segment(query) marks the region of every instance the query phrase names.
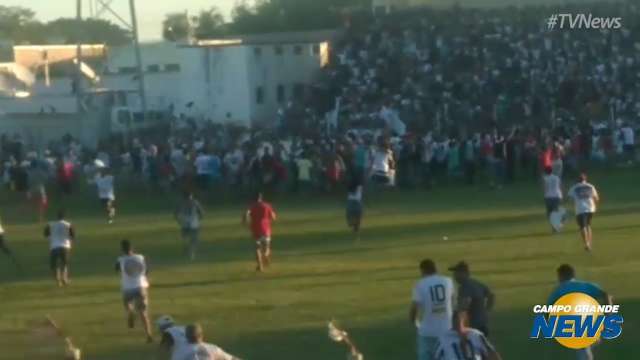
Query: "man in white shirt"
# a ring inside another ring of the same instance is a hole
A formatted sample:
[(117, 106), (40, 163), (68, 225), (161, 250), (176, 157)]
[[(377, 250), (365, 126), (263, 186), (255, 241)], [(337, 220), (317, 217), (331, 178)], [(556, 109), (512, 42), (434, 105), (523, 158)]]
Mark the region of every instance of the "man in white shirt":
[(211, 168), (210, 164), (212, 161), (212, 156), (204, 152), (200, 152), (196, 158), (194, 164), (196, 169), (197, 177), (197, 182), (201, 189), (206, 190), (211, 183)]
[(393, 154), (393, 151), (388, 144), (380, 146), (374, 154), (371, 166), (372, 180), (376, 183), (382, 185), (393, 185), (393, 172), (395, 168), (395, 162)]
[(189, 349), (185, 356), (181, 357), (180, 360), (240, 360), (240, 359), (227, 353), (223, 350), (215, 345), (204, 342), (203, 328), (197, 324), (187, 326), (186, 331), (186, 336), (189, 343)]
[(621, 133), (623, 142), (623, 148), (624, 152), (627, 157), (629, 164), (632, 164), (635, 159), (635, 133), (633, 128), (626, 123), (621, 129)]
[(69, 284), (69, 274), (68, 265), (72, 244), (75, 240), (75, 230), (71, 223), (65, 220), (65, 214), (61, 209), (58, 213), (57, 220), (47, 224), (44, 231), (44, 236), (49, 240), (50, 258), (50, 268), (59, 287), (65, 286)]
[(140, 315), (144, 328), (148, 343), (153, 342), (150, 323), (147, 311), (148, 307), (148, 291), (149, 283), (147, 278), (148, 270), (145, 257), (134, 252), (131, 242), (124, 239), (121, 243), (122, 256), (117, 259), (115, 270), (121, 274), (121, 288), (123, 296), (123, 301), (127, 314), (127, 319), (128, 327), (132, 329), (135, 325), (135, 315), (136, 311)]
[(568, 196), (574, 200), (576, 218), (580, 231), (580, 232), (586, 251), (591, 251), (592, 247), (592, 234), (591, 223), (593, 215), (596, 211), (596, 205), (599, 201), (599, 195), (595, 187), (591, 184), (587, 182), (587, 175), (583, 173), (580, 175), (579, 180), (568, 192)]
[(454, 285), (452, 279), (438, 274), (435, 263), (429, 259), (425, 259), (420, 264), (420, 270), (423, 278), (417, 283), (413, 291), (413, 299), (410, 310), (410, 321), (418, 326), (417, 345), (418, 360), (434, 360), (435, 346), (439, 337), (452, 328), (452, 320), (454, 305)]
[(446, 332), (438, 338), (435, 353), (435, 360), (459, 360), (463, 359), (476, 360), (501, 360), (501, 357), (490, 342), (486, 338), (481, 331), (466, 326), (461, 313), (455, 312), (452, 321), (453, 325), (452, 329)]
[[(543, 184), (544, 198), (546, 209), (547, 219), (554, 212), (559, 210), (559, 207), (563, 197), (561, 186), (561, 180), (559, 176), (553, 173), (553, 169), (549, 167), (544, 169), (545, 174), (543, 177)], [(555, 232), (555, 228), (553, 231)]]
[(224, 164), (227, 171), (227, 180), (228, 184), (233, 185), (241, 184), (241, 180), (240, 176), (242, 168), (244, 164), (244, 154), (240, 148), (237, 148), (232, 151), (228, 153), (224, 156)]
[(187, 253), (191, 260), (194, 260), (196, 256), (197, 247), (199, 243), (199, 234), (202, 220), (204, 213), (201, 205), (191, 192), (186, 192), (182, 201), (175, 211), (174, 216), (181, 228), (181, 234), (185, 247)]
[(106, 212), (107, 216), (107, 220), (108, 224), (112, 224), (114, 220), (116, 210), (115, 205), (114, 177), (109, 170), (105, 169), (100, 169), (97, 174), (95, 180), (98, 192), (98, 196), (102, 205)]
[(174, 321), (170, 316), (164, 315), (159, 318), (156, 322), (158, 329), (162, 335), (162, 339), (160, 345), (161, 351), (164, 353), (170, 353), (170, 360), (179, 360), (187, 355), (187, 353), (190, 349), (188, 341), (186, 337), (186, 327), (176, 325)]

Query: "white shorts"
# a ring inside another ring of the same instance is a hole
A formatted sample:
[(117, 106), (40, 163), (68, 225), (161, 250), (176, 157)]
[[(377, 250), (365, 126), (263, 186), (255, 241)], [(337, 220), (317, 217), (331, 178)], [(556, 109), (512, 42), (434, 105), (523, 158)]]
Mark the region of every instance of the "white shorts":
[(256, 240), (256, 246), (270, 246), (271, 242), (271, 237), (263, 236)]

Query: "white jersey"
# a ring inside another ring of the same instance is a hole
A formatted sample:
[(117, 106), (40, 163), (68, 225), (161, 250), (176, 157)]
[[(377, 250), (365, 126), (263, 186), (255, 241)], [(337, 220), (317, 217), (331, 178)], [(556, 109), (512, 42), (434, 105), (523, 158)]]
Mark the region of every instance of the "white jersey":
[(95, 181), (98, 191), (98, 195), (100, 199), (111, 200), (115, 200), (114, 183), (114, 176), (110, 175), (103, 176), (97, 175)]
[(435, 274), (425, 277), (417, 283), (413, 291), (413, 301), (418, 304), (421, 312), (421, 319), (418, 330), (420, 336), (427, 337), (437, 337), (443, 334), (452, 327), (453, 306), (454, 292), (454, 285), (451, 278)]
[(631, 146), (635, 145), (635, 135), (634, 130), (630, 127), (622, 127), (621, 131), (624, 145)]
[(72, 227), (71, 223), (64, 220), (60, 220), (58, 221), (51, 222), (48, 224), (49, 232), (49, 239), (50, 249), (63, 248), (69, 249), (72, 247), (71, 243)]
[(171, 352), (171, 360), (180, 360), (188, 355), (189, 349), (190, 351), (190, 346), (186, 337), (186, 331), (185, 327), (181, 326), (173, 326), (165, 330), (165, 333), (169, 335), (173, 339), (173, 344)]
[(380, 150), (375, 152), (373, 158), (372, 167), (375, 172), (385, 173), (389, 173), (390, 169), (390, 162), (393, 158), (391, 150), (384, 151)]
[(123, 255), (118, 258), (118, 263), (120, 267), (121, 279), (121, 286), (123, 291), (149, 287), (149, 285), (146, 274), (147, 270), (146, 262), (144, 256), (137, 254), (131, 255)]
[(212, 160), (212, 157), (208, 155), (202, 154), (197, 157), (194, 164), (198, 175), (209, 175), (211, 172), (210, 168), (210, 164)]
[(561, 187), (561, 181), (560, 177), (554, 174), (552, 174), (543, 176), (544, 186), (544, 198), (555, 198), (562, 199), (563, 197)]
[(189, 345), (189, 349), (184, 357), (180, 358), (180, 360), (233, 360), (234, 358), (232, 355), (228, 354), (220, 348), (214, 345), (206, 343), (199, 344), (193, 344)]
[(575, 211), (576, 215), (586, 213), (596, 213), (596, 200), (598, 197), (598, 193), (596, 189), (592, 184), (585, 182), (575, 184), (569, 191), (567, 196), (571, 197), (574, 201), (575, 205)]
[(466, 340), (454, 330), (450, 330), (438, 338), (438, 342), (436, 346), (435, 356), (435, 360), (483, 360), (487, 358), (490, 352), (494, 351), (492, 346), (481, 332), (475, 329), (469, 329), (466, 335)]

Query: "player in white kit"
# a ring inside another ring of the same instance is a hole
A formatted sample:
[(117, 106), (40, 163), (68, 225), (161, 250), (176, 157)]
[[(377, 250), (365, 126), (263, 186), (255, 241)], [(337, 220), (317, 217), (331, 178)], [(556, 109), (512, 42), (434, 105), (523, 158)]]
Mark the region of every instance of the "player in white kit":
[(50, 268), (55, 279), (59, 287), (65, 286), (69, 284), (69, 260), (72, 244), (75, 240), (75, 230), (71, 223), (65, 220), (65, 214), (61, 209), (58, 213), (57, 220), (49, 223), (45, 228), (44, 235), (49, 241), (50, 257)]
[(455, 312), (452, 320), (453, 328), (446, 332), (438, 338), (435, 353), (435, 360), (501, 360), (501, 356), (483, 334), (482, 332), (476, 329), (466, 327), (465, 322), (461, 313)]
[(116, 271), (121, 274), (121, 286), (123, 297), (123, 301), (127, 314), (127, 322), (129, 328), (134, 328), (135, 324), (135, 315), (136, 311), (140, 315), (144, 328), (148, 343), (153, 342), (151, 328), (147, 310), (148, 310), (148, 291), (149, 283), (147, 278), (148, 270), (144, 255), (134, 253), (130, 240), (123, 240), (121, 243), (122, 256), (119, 257), (116, 264)]
[(438, 274), (435, 263), (429, 259), (425, 259), (420, 264), (420, 269), (422, 278), (416, 285), (413, 291), (413, 299), (410, 311), (410, 321), (418, 326), (417, 345), (418, 360), (434, 360), (434, 356), (437, 339), (452, 328), (452, 320), (454, 305), (454, 284), (452, 279)]
[(204, 342), (204, 337), (202, 327), (197, 324), (187, 326), (186, 330), (186, 334), (189, 345), (189, 349), (184, 357), (179, 358), (179, 360), (240, 360), (240, 359), (227, 353), (218, 346)]
[(597, 190), (592, 184), (588, 183), (586, 174), (581, 174), (578, 181), (568, 192), (568, 197), (572, 198), (575, 204), (575, 209), (576, 219), (579, 227), (582, 240), (584, 244), (585, 250), (590, 252), (592, 249), (592, 231), (591, 224), (592, 218), (596, 210), (596, 206), (600, 199)]
[(156, 322), (157, 327), (162, 335), (162, 339), (160, 345), (162, 352), (170, 354), (170, 360), (179, 360), (187, 355), (190, 348), (186, 336), (186, 330), (185, 326), (178, 326), (170, 316), (164, 315), (159, 318)]
[(114, 176), (113, 176), (108, 169), (100, 169), (97, 174), (95, 180), (98, 192), (98, 196), (102, 205), (106, 212), (107, 216), (107, 223), (112, 224), (114, 220), (116, 211), (115, 206)]

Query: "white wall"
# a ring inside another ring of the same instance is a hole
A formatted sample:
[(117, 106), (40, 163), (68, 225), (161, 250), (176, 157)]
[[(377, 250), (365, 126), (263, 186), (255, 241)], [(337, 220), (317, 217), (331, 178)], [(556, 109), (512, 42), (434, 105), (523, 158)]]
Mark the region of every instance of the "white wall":
[[(177, 110), (182, 104), (181, 90), (180, 86), (181, 80), (181, 76), (180, 72), (162, 72), (158, 73), (146, 73), (144, 77), (148, 108), (151, 110), (157, 110), (161, 111), (166, 110), (172, 103)], [(129, 91), (138, 91), (138, 81), (133, 74), (122, 75), (118, 74), (106, 75), (102, 76), (101, 86), (106, 88)]]
[(206, 119), (210, 119), (216, 122), (225, 122), (230, 121), (249, 126), (252, 118), (249, 105), (251, 94), (248, 87), (246, 60), (247, 49), (243, 47), (227, 47), (223, 48), (207, 47), (186, 47), (181, 50), (181, 79), (180, 83), (182, 103), (194, 102), (193, 111), (189, 114)]
[(243, 125), (250, 126), (253, 120), (253, 116), (250, 106), (252, 95), (251, 89), (249, 87), (249, 75), (247, 71), (247, 58), (249, 50), (247, 47), (239, 46), (234, 47), (216, 48), (209, 48), (204, 50), (209, 52), (210, 76), (210, 87), (209, 98), (211, 102), (212, 117), (216, 121), (222, 122), (233, 121)]
[[(259, 122), (273, 123), (276, 117), (276, 113), (279, 107), (285, 105), (288, 100), (292, 98), (296, 84), (310, 85), (320, 67), (321, 61), (320, 52), (314, 53), (314, 44), (308, 43), (304, 44), (281, 44), (282, 54), (276, 54), (276, 45), (248, 46), (248, 61), (249, 86), (252, 95), (251, 108), (253, 118)], [(256, 104), (255, 94), (258, 87), (264, 88), (265, 100), (263, 105)], [(278, 85), (283, 85), (285, 90), (285, 98), (282, 103), (278, 103), (277, 90)], [(261, 49), (261, 55), (256, 55), (254, 49), (258, 47)], [(301, 53), (295, 53), (294, 50), (297, 46), (301, 48)], [(319, 50), (320, 44), (315, 44)]]

